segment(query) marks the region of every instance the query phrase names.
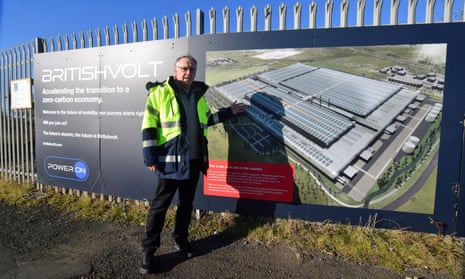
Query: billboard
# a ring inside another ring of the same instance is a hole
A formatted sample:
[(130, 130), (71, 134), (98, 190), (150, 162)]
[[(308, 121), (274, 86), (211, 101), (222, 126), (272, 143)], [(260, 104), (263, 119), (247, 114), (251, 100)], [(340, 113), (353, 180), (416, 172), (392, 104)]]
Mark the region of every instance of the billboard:
[[(235, 100), (242, 100), (249, 105), (246, 116), (227, 124), (229, 152), (220, 152), (227, 144), (222, 132), (214, 128), (218, 132), (211, 145), (213, 159), (240, 162), (243, 168), (250, 164), (275, 162), (277, 170), (259, 171), (283, 177), (278, 171), (285, 169), (281, 163), (287, 162), (288, 167), (296, 170), (287, 177), (288, 185), (278, 180), (277, 185), (288, 188), (287, 194), (295, 190), (294, 198), (283, 201), (296, 203), (403, 211), (430, 214), (434, 214), (438, 155), (439, 149), (446, 52), (446, 44), (420, 44), (412, 45), (311, 48), (263, 49), (207, 52), (206, 82), (214, 86), (214, 96), (210, 98), (212, 104)], [(223, 194), (208, 178), (205, 183), (205, 195), (229, 196), (233, 183), (224, 183)], [(269, 194), (256, 193), (256, 199), (268, 199)], [(238, 196), (248, 195), (245, 188)], [(248, 152), (239, 152), (245, 148)]]
[(462, 199), (457, 192), (462, 174), (460, 170), (464, 106), (461, 84), (464, 40), (458, 35), (463, 23), (438, 25), (419, 25), (282, 31), (201, 35), (187, 38), (40, 54), (35, 59), (36, 136), (38, 176), (41, 183), (137, 199), (152, 198), (156, 178), (142, 166), (140, 128), (146, 95), (145, 85), (147, 81), (163, 80), (173, 72), (175, 57), (188, 53), (199, 60), (197, 79), (206, 81), (211, 87), (206, 96), (213, 110), (239, 100), (249, 105), (246, 114), (209, 129), (210, 168), (207, 175), (201, 179), (195, 202), (195, 208), (318, 221), (329, 219), (360, 224), (378, 215), (378, 227), (405, 227), (421, 231), (436, 231), (435, 222), (442, 222), (458, 233), (463, 232), (460, 212)]

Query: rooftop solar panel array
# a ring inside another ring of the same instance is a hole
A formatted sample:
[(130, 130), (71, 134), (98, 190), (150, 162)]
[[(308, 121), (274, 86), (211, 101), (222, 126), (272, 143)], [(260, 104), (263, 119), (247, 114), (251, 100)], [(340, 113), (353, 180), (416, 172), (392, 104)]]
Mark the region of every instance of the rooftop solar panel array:
[(302, 74), (318, 69), (318, 68), (299, 63), (297, 63), (284, 68), (279, 69), (270, 71), (262, 74), (259, 74), (258, 77), (263, 80), (268, 81), (275, 83), (278, 83)]
[(298, 63), (287, 67), (259, 74), (254, 77), (216, 87), (228, 100), (247, 100), (251, 102), (251, 106), (246, 111), (249, 118), (270, 133), (273, 137), (285, 142), (287, 146), (332, 178), (336, 178), (366, 147), (373, 139), (395, 119), (416, 96), (415, 92), (404, 89), (400, 86), (377, 80), (324, 68), (318, 68)]
[(318, 69), (295, 77), (282, 82), (285, 86), (292, 88), (314, 98), (315, 100), (319, 100), (341, 108), (354, 114), (361, 116), (366, 116), (378, 107), (388, 98), (400, 90), (400, 86), (381, 81), (371, 79), (329, 69), (320, 68)]
[[(285, 93), (275, 92), (280, 90), (269, 88), (263, 90), (268, 93), (272, 92), (274, 97), (261, 93), (255, 93), (251, 99), (253, 104), (258, 106), (265, 110), (269, 113), (274, 115), (303, 134), (310, 137), (323, 146), (328, 146), (335, 141), (349, 129), (354, 125), (349, 120), (325, 108), (303, 102), (298, 104), (298, 100), (291, 97), (287, 97)], [(306, 104), (305, 107), (301, 105)], [(284, 97), (284, 99), (279, 97)]]

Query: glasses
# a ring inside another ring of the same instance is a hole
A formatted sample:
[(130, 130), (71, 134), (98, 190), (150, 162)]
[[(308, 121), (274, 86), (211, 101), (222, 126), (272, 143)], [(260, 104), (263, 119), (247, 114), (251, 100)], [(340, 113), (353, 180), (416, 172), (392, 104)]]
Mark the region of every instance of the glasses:
[(184, 67), (178, 66), (176, 67), (184, 72), (187, 72), (189, 70), (191, 72), (195, 72), (196, 70), (196, 68), (194, 67)]

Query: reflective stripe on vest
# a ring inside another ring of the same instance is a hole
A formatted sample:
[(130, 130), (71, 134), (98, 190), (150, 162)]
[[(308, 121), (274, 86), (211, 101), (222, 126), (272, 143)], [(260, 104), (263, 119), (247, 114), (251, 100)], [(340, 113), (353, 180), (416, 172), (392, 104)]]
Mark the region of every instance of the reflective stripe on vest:
[(181, 127), (181, 123), (178, 119), (178, 121), (164, 122), (160, 124), (161, 128), (176, 128)]
[(170, 163), (179, 162), (180, 162), (182, 157), (179, 155), (168, 155), (164, 156), (158, 156), (158, 162)]
[(148, 147), (152, 147), (157, 146), (157, 141), (155, 140), (144, 140), (143, 143), (143, 148)]

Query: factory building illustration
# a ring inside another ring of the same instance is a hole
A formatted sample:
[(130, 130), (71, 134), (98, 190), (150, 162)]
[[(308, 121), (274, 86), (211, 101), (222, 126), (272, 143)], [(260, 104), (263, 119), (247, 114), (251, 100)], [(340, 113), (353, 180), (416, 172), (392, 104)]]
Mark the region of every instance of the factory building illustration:
[[(442, 93), (445, 76), (439, 72), (428, 72), (424, 60), (418, 61), (418, 67), (405, 67), (394, 64), (370, 71), (376, 72), (376, 78), (362, 74), (316, 65), (315, 61), (299, 61), (289, 60), (285, 65), (231, 80), (226, 80), (213, 86), (214, 93), (209, 96), (211, 102), (219, 106), (239, 100), (248, 104), (245, 116), (232, 125), (236, 134), (251, 148), (252, 152), (265, 156), (278, 144), (282, 144), (290, 163), (296, 164), (306, 171), (319, 185), (333, 205), (397, 210), (402, 204), (401, 197), (408, 194), (401, 191), (401, 184), (410, 189), (410, 198), (425, 185), (419, 178), (429, 173), (413, 175), (415, 171), (422, 173), (420, 165), (430, 167), (437, 160), (439, 133)], [(235, 64), (239, 58), (230, 58), (224, 53), (220, 56), (207, 57), (207, 71), (217, 71), (221, 66)], [(277, 57), (284, 52), (268, 51), (269, 61), (281, 61), (287, 58)], [(431, 208), (424, 208), (419, 211), (429, 212), (434, 209), (434, 190)], [(302, 55), (306, 50), (287, 50), (292, 54)], [(388, 202), (386, 196), (397, 196)], [(249, 53), (245, 59), (251, 59)], [(377, 203), (377, 199), (386, 201)], [(399, 56), (394, 60), (401, 61)]]

